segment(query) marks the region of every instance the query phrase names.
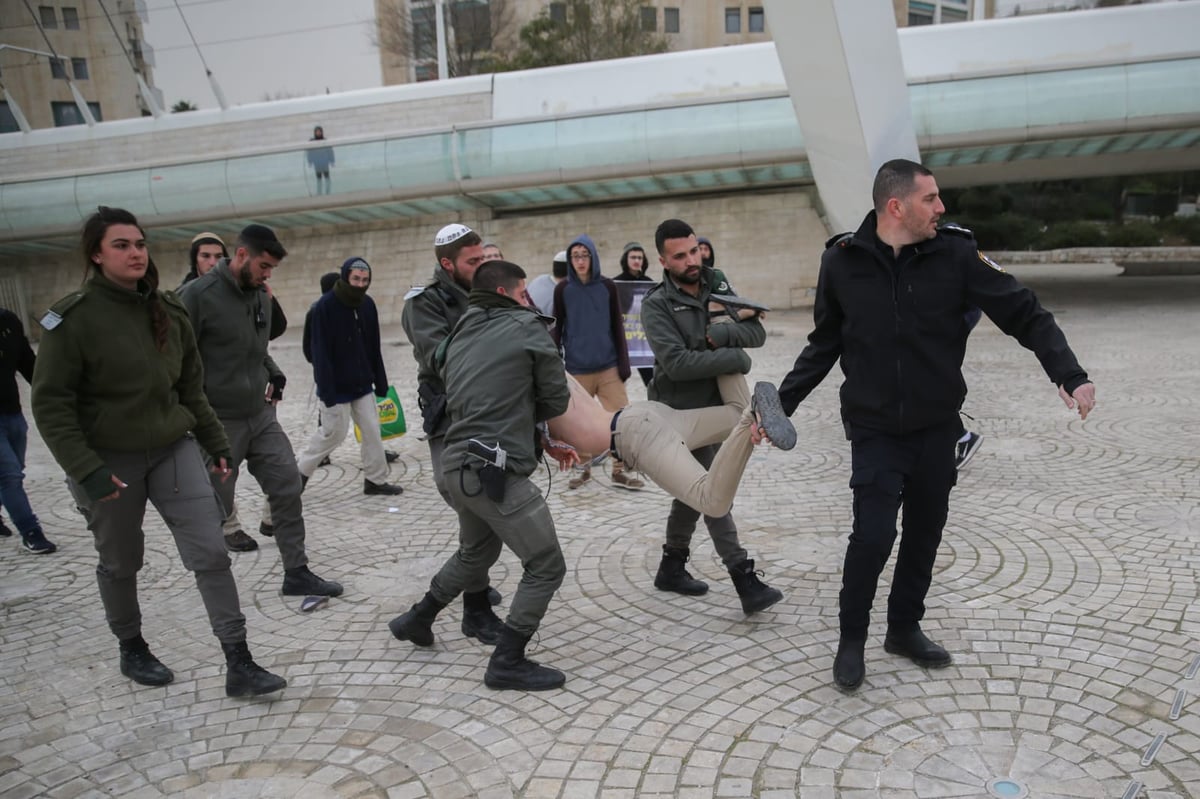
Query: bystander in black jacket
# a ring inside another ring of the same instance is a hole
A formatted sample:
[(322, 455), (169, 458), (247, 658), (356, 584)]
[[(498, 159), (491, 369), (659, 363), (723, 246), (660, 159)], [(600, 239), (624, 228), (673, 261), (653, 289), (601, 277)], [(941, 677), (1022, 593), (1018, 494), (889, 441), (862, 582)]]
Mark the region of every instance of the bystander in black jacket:
[(7, 309), (0, 308), (0, 414), (21, 414), (20, 396), (16, 378), (18, 372), (32, 384), (35, 357), (20, 320), (15, 313)]
[(1051, 382), (1071, 392), (1088, 380), (1051, 313), (1042, 307), (1033, 293), (980, 252), (970, 231), (953, 225), (942, 226), (934, 238), (903, 247), (898, 258), (876, 235), (876, 215), (871, 211), (858, 230), (831, 239), (822, 258), (814, 307), (815, 330), (779, 389), (785, 412), (790, 415), (840, 359), (845, 379), (840, 391), (843, 422), (851, 439), (856, 428), (900, 435), (954, 420), (966, 395), (966, 385), (961, 372), (968, 331), (963, 315), (969, 307), (979, 307), (1001, 330), (1035, 353)]

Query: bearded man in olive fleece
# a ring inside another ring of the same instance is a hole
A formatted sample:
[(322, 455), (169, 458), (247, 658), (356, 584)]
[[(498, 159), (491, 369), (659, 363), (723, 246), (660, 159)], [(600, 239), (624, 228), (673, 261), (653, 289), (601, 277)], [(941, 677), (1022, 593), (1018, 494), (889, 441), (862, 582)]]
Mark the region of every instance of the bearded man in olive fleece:
[[(282, 594), (338, 596), (344, 590), (339, 583), (321, 579), (308, 568), (301, 498), (302, 484), (290, 442), (277, 420), (275, 405), (282, 397), (287, 378), (267, 353), (272, 309), (265, 283), (287, 253), (271, 229), (254, 223), (240, 232), (233, 257), (180, 289), (179, 294), (189, 314), (203, 364), (205, 394), (225, 429), (232, 452), (229, 467), (236, 472), (243, 459), (267, 496), (284, 570)], [(226, 509), (233, 507), (231, 485), (214, 480), (214, 485)]]

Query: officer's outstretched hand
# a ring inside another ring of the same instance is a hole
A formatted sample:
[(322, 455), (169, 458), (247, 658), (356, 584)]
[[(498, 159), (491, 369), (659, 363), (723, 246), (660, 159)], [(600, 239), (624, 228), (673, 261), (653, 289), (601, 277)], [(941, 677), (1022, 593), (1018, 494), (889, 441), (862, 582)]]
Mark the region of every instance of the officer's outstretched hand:
[(567, 471), (581, 462), (578, 452), (572, 446), (544, 435), (542, 442), (543, 450), (559, 464), (560, 471)]
[(1085, 420), (1087, 416), (1096, 405), (1094, 383), (1086, 382), (1075, 389), (1072, 394), (1068, 394), (1064, 387), (1059, 386), (1058, 392), (1068, 409), (1077, 409), (1081, 420)]

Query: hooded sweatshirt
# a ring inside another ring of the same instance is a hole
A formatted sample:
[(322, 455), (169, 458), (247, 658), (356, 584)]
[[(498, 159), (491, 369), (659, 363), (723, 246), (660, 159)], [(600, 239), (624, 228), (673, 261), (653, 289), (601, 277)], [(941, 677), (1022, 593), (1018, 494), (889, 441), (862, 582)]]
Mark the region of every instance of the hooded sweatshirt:
[(581, 235), (572, 241), (566, 251), (577, 245), (584, 245), (592, 256), (588, 283), (583, 283), (572, 264), (568, 269), (568, 278), (556, 287), (554, 298), (555, 327), (553, 332), (555, 340), (563, 350), (567, 372), (571, 374), (590, 374), (616, 367), (622, 381), (628, 378), (630, 371), (623, 321), (616, 288), (612, 281), (602, 277), (596, 247), (588, 235)]

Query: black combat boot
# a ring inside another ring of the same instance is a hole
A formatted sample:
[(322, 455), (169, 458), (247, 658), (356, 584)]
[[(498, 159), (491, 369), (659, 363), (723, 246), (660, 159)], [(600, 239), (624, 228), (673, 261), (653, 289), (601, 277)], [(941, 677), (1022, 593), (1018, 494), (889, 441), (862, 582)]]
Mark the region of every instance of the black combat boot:
[(226, 684), (226, 692), (228, 697), (250, 697), (280, 691), (287, 685), (287, 681), (283, 678), (267, 671), (255, 663), (245, 641), (233, 643), (222, 643), (227, 665)]
[(525, 648), (531, 636), (521, 634), (506, 625), (502, 625), (497, 645), (489, 661), (484, 680), (486, 686), (495, 689), (511, 689), (529, 691), (539, 691), (557, 689), (565, 684), (565, 676), (561, 671), (541, 665), (525, 657)]
[(759, 578), (760, 572), (755, 572), (753, 559), (747, 559), (729, 569), (730, 574), (741, 601), (744, 613), (748, 615), (766, 609), (781, 600), (783, 596), (780, 591), (765, 584)]
[(689, 558), (689, 550), (668, 547), (664, 544), (662, 559), (654, 581), (655, 587), (660, 590), (679, 593), (684, 595), (697, 596), (705, 594), (708, 590), (708, 584), (695, 578), (686, 570), (686, 564)]
[(857, 689), (863, 682), (865, 675), (865, 665), (864, 661), (865, 639), (855, 637), (849, 638), (844, 635), (840, 638), (833, 668), (833, 675), (835, 684), (840, 690), (851, 692)]
[(152, 654), (142, 635), (119, 641), (120, 655), (120, 670), (123, 675), (142, 685), (153, 686), (162, 686), (172, 682), (174, 674)]
[(420, 602), (416, 604), (408, 611), (389, 622), (389, 627), (394, 637), (400, 640), (408, 640), (420, 646), (432, 646), (434, 642), (432, 626), (437, 614), (447, 606), (440, 602), (427, 592)]
[(343, 593), (343, 586), (337, 582), (323, 579), (314, 574), (306, 564), (295, 568), (285, 569), (281, 592), (284, 596), (324, 596), (337, 597)]
[(481, 591), (463, 594), (463, 600), (464, 612), (462, 622), (462, 631), (465, 636), (476, 638), (482, 643), (489, 644), (496, 644), (504, 625), (494, 612), (488, 596), (488, 588)]

